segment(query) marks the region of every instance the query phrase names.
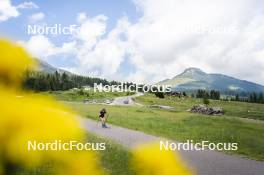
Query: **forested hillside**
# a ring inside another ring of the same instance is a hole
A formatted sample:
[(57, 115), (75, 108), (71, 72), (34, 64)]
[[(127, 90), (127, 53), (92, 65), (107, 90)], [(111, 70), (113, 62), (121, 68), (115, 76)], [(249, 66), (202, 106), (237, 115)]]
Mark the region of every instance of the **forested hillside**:
[(35, 71), (28, 71), (24, 79), (23, 85), (25, 89), (27, 89), (37, 91), (48, 91), (67, 90), (73, 88), (80, 88), (83, 86), (89, 86), (93, 87), (95, 82), (96, 83), (98, 84), (102, 83), (103, 85), (110, 84), (108, 85), (118, 84), (118, 82), (112, 81), (110, 82), (105, 79), (95, 78), (71, 74), (63, 73), (58, 73), (56, 70), (55, 73), (46, 73)]

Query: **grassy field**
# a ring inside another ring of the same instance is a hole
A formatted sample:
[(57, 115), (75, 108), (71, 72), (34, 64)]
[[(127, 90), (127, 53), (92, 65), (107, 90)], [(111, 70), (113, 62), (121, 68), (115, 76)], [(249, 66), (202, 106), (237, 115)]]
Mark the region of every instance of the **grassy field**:
[(117, 144), (111, 141), (101, 138), (98, 137), (94, 135), (89, 135), (88, 137), (88, 141), (93, 142), (106, 142), (106, 150), (104, 151), (98, 151), (98, 155), (100, 159), (101, 167), (105, 168), (106, 174), (113, 175), (133, 175), (134, 173), (130, 168), (129, 166), (132, 154), (131, 156), (131, 154), (128, 150)]
[[(180, 141), (193, 140), (196, 142), (204, 141), (204, 140), (216, 143), (223, 142), (234, 142), (238, 143), (239, 150), (231, 153), (234, 153), (259, 160), (264, 160), (264, 152), (263, 148), (264, 142), (264, 122), (262, 121), (248, 120), (243, 117), (252, 118), (263, 118), (262, 114), (263, 110), (260, 105), (254, 104), (247, 104), (236, 105), (233, 101), (223, 106), (226, 111), (226, 115), (220, 117), (218, 116), (213, 117), (197, 114), (193, 114), (185, 111), (194, 104), (200, 103), (199, 101), (187, 99), (186, 101), (178, 99), (158, 99), (148, 95), (149, 96), (139, 97), (136, 101), (147, 104), (157, 104), (168, 105), (176, 107), (176, 111), (172, 111), (157, 109), (152, 109), (144, 107), (130, 107), (118, 106), (96, 105), (91, 105), (76, 103), (67, 104), (74, 110), (83, 116), (97, 120), (99, 110), (104, 107), (109, 111), (109, 122), (118, 125), (136, 130), (139, 130), (151, 134)], [(253, 115), (243, 114), (247, 110), (240, 106), (245, 105), (251, 110), (257, 110), (251, 114)], [(218, 104), (218, 102), (212, 102), (212, 105)], [(219, 102), (220, 107), (225, 102)], [(251, 106), (253, 107), (248, 107), (247, 105)], [(257, 112), (258, 108), (260, 112)]]
[(101, 101), (99, 100), (104, 100), (108, 99), (108, 100), (112, 99), (116, 97), (123, 96), (131, 95), (134, 93), (120, 92), (95, 92), (92, 90), (70, 90), (66, 91), (54, 91), (42, 92), (38, 94), (47, 95), (53, 97), (57, 100), (62, 101), (74, 101), (81, 102), (85, 100), (93, 100), (95, 99)]
[[(210, 100), (210, 106), (218, 106), (223, 108), (225, 112), (225, 116), (230, 116), (234, 117), (247, 118), (260, 120), (264, 120), (264, 104), (247, 103), (243, 102), (226, 101)], [(160, 99), (155, 97), (151, 94), (146, 94), (148, 95), (141, 96), (136, 98), (136, 101), (143, 104), (147, 105), (151, 105), (155, 104), (172, 106), (175, 107), (176, 111), (185, 111), (191, 108), (193, 105), (202, 104), (202, 99), (190, 98), (167, 97), (164, 99)]]
[[(96, 136), (91, 134), (87, 135), (87, 142), (93, 142), (98, 143), (105, 142), (106, 144), (106, 150), (102, 151), (98, 151), (97, 154), (99, 158), (99, 161), (100, 167), (103, 167), (104, 174), (113, 175), (134, 175), (135, 173), (131, 170), (129, 166), (131, 158), (131, 154), (128, 150), (117, 144), (113, 142)], [(34, 175), (38, 174), (39, 175), (50, 174), (50, 171), (52, 171), (52, 164), (50, 165), (41, 167), (36, 169), (30, 170), (19, 169), (15, 175)]]

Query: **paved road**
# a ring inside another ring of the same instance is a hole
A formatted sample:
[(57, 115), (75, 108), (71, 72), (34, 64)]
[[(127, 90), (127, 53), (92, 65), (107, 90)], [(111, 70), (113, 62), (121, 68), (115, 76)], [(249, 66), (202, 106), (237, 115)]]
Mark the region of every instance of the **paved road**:
[(132, 100), (136, 97), (138, 97), (144, 95), (143, 93), (137, 93), (137, 94), (130, 96), (118, 97), (113, 100), (113, 102), (109, 105), (125, 105), (129, 106), (136, 105), (142, 105), (134, 102), (136, 101)]
[[(180, 151), (182, 158), (186, 161), (190, 168), (194, 170), (199, 175), (264, 175), (264, 163), (252, 160), (245, 159), (238, 156), (233, 156), (224, 154), (219, 152), (206, 150), (207, 151)], [(80, 118), (83, 128), (87, 131), (113, 140), (119, 143), (128, 148), (133, 148), (141, 144), (152, 142), (159, 142), (164, 139), (141, 132), (112, 125), (110, 125), (110, 128), (106, 129), (101, 128), (97, 123), (98, 122), (88, 119)]]

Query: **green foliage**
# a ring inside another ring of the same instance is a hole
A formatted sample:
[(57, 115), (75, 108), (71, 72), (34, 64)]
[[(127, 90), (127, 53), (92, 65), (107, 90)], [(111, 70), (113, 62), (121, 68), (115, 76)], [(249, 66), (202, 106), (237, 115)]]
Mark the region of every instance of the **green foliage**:
[(235, 97), (229, 97), (229, 98), (227, 97), (222, 100), (229, 101), (229, 99), (232, 101), (249, 102), (247, 103), (258, 103), (262, 104), (264, 103), (264, 99), (263, 94), (261, 91), (260, 93), (252, 92), (253, 93), (249, 93), (248, 96), (249, 97), (240, 97), (239, 94), (236, 94)]
[(220, 98), (220, 92), (219, 91), (211, 90), (210, 93), (210, 99), (219, 100)]
[(96, 100), (98, 102), (105, 102), (105, 100), (110, 100), (116, 97), (123, 96), (133, 95), (135, 93), (129, 92), (131, 93), (123, 92), (94, 92), (94, 90), (90, 89), (91, 90), (77, 89), (70, 89), (72, 90), (62, 91), (54, 91), (38, 92), (41, 94), (51, 96), (60, 101), (68, 101), (75, 102), (73, 101), (80, 102)]
[(155, 92), (155, 96), (159, 98), (165, 98), (164, 93), (162, 92)]
[(263, 93), (259, 93), (259, 94), (255, 92), (251, 93), (249, 97), (248, 102), (255, 103), (264, 103)]
[(98, 151), (98, 155), (100, 158), (100, 162), (105, 169), (107, 174), (112, 175), (131, 175), (135, 174), (130, 168), (130, 162), (132, 155), (132, 153), (125, 148), (113, 142), (100, 137), (94, 136), (96, 135), (89, 134), (88, 137), (88, 142), (97, 143), (101, 143), (105, 142), (106, 144), (106, 150), (102, 151)]
[[(233, 94), (230, 92), (232, 94), (229, 94), (227, 92), (223, 92), (223, 94), (224, 94), (227, 93), (227, 94), (228, 95), (222, 95), (225, 96), (221, 98), (221, 100), (228, 101), (236, 101), (252, 103), (260, 103), (264, 104), (264, 96), (262, 92), (259, 93), (255, 92), (241, 92), (237, 94)], [(213, 90), (212, 89), (209, 93), (208, 91), (199, 89), (196, 94), (196, 98), (206, 98), (216, 100), (220, 100), (220, 96), (221, 96), (219, 91)]]
[(50, 74), (38, 72), (27, 72), (23, 83), (24, 88), (27, 89), (37, 91), (53, 91), (64, 90), (68, 90), (75, 87), (77, 88), (81, 88), (83, 86), (89, 86), (93, 87), (95, 82), (96, 83), (98, 84), (102, 83), (103, 85), (110, 84), (114, 84), (119, 82), (117, 82), (111, 81), (113, 82), (108, 82), (107, 80), (103, 79), (87, 77), (76, 75), (71, 75), (64, 73), (61, 74), (56, 71), (54, 74)]
[(208, 98), (203, 98), (203, 105), (204, 103), (207, 107), (210, 103), (210, 102)]
[(220, 92), (215, 90), (210, 90), (212, 91), (208, 92), (206, 90), (202, 90), (200, 89), (197, 91), (196, 98), (206, 98), (210, 99), (219, 100), (220, 98)]
[(203, 90), (198, 89), (200, 90), (197, 91), (196, 98), (209, 98), (209, 93), (207, 91)]
[(235, 101), (239, 101), (240, 97), (239, 99), (239, 94), (237, 94), (235, 98)]

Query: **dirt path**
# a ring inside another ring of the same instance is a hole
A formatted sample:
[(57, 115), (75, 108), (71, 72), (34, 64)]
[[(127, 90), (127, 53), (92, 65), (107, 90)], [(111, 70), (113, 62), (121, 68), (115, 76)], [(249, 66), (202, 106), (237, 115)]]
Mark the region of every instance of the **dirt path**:
[[(198, 175), (264, 175), (264, 162), (260, 162), (252, 160), (245, 159), (238, 156), (233, 156), (218, 152), (214, 151), (204, 150), (206, 151), (179, 151), (182, 157), (192, 169), (196, 171)], [(128, 148), (133, 148), (141, 144), (144, 144), (150, 142), (159, 142), (164, 139), (137, 131), (116, 126), (112, 125), (107, 129), (102, 129), (96, 121), (88, 119), (81, 118), (82, 127), (87, 131), (98, 135), (112, 140), (117, 142)]]

